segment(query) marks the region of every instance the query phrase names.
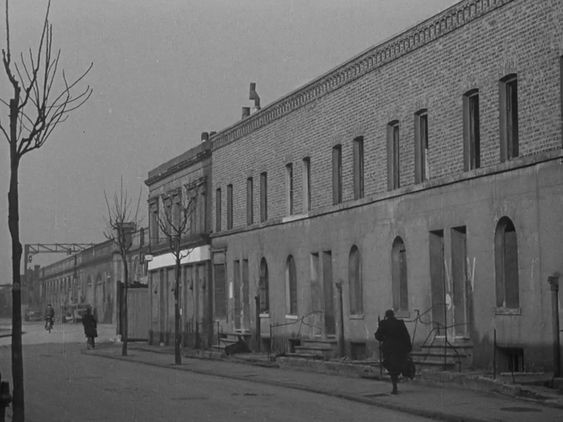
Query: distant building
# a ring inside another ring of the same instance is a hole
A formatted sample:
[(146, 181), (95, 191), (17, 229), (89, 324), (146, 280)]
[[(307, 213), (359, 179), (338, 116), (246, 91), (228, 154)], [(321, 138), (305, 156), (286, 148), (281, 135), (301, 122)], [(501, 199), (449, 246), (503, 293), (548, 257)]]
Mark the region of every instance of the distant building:
[[(118, 299), (120, 292), (120, 286), (124, 279), (122, 261), (112, 241), (105, 241), (50, 265), (35, 270), (38, 274), (40, 304), (43, 309), (50, 302), (59, 316), (69, 305), (87, 304), (92, 306), (99, 322), (104, 323), (118, 323)], [(146, 266), (144, 257), (148, 250), (148, 241), (145, 228), (142, 228), (134, 233), (132, 245), (129, 256), (129, 273), (131, 285), (147, 285), (147, 280)]]

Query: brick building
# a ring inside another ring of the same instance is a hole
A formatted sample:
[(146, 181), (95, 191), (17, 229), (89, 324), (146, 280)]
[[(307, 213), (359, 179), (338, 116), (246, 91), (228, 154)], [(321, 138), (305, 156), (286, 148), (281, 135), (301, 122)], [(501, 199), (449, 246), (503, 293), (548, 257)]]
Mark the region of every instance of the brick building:
[[(175, 315), (175, 257), (171, 251), (170, 236), (174, 234), (174, 227), (180, 229), (177, 233), (180, 239), (181, 273), (179, 300), (182, 312), (181, 322), (185, 343), (191, 346), (208, 344), (213, 331), (210, 280), (210, 248), (209, 233), (211, 225), (209, 212), (211, 199), (209, 194), (211, 179), (211, 149), (205, 133), (202, 138), (203, 142), (197, 146), (150, 171), (146, 183), (149, 189), (149, 221), (150, 243), (152, 259), (148, 264), (150, 305), (150, 324), (149, 343), (174, 343)], [(184, 227), (181, 224), (184, 209), (188, 218)]]
[(551, 315), (548, 276), (563, 269), (560, 249), (563, 243), (562, 105), (563, 5), (557, 0), (464, 0), (435, 16), (366, 51), (212, 137), (212, 214), (213, 317), (220, 321), (223, 330), (258, 330), (264, 343), (283, 350), (292, 338), (319, 340), (320, 347), (336, 347), (354, 359), (375, 356), (376, 346), (373, 334), (386, 309), (393, 308), (406, 322), (418, 345), (437, 342), (462, 348), (470, 366), (490, 367), (495, 358), (501, 371), (551, 367)]

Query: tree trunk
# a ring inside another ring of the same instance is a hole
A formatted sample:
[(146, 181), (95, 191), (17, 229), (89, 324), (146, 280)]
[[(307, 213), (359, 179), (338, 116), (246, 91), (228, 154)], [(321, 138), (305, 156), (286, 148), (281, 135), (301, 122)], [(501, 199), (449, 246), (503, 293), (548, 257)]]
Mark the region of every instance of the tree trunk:
[(179, 297), (180, 275), (180, 258), (179, 253), (176, 257), (175, 274), (175, 286), (174, 290), (175, 312), (175, 364), (179, 365), (182, 363), (181, 354), (181, 346), (182, 336), (180, 324), (180, 310)]
[(124, 282), (122, 300), (122, 306), (121, 310), (122, 314), (122, 325), (121, 329), (122, 337), (122, 356), (127, 356), (128, 340), (128, 276), (128, 267), (127, 258), (126, 254), (122, 254), (122, 259), (124, 267)]
[(12, 344), (11, 348), (12, 356), (13, 402), (13, 422), (24, 422), (24, 397), (23, 374), (22, 333), (21, 306), (21, 265), (22, 247), (19, 235), (19, 208), (18, 175), (20, 158), (17, 152), (17, 135), (16, 128), (18, 114), (17, 101), (11, 100), (10, 105), (10, 135), (12, 140), (10, 144), (10, 181), (8, 197), (8, 221), (12, 242)]

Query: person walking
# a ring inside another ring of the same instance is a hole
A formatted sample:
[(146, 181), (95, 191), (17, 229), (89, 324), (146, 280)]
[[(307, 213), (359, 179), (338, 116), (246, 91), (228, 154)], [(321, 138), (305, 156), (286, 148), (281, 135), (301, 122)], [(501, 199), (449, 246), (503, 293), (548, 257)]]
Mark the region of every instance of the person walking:
[(385, 317), (379, 324), (375, 337), (381, 343), (381, 349), (383, 356), (383, 366), (390, 374), (392, 385), (392, 394), (398, 394), (397, 384), (399, 375), (402, 371), (407, 363), (412, 348), (410, 336), (404, 322), (395, 318), (393, 310), (386, 310)]
[(85, 335), (87, 338), (87, 349), (95, 348), (95, 337), (97, 337), (97, 322), (95, 317), (92, 312), (92, 309), (89, 305), (84, 316), (83, 314), (82, 322), (84, 329)]

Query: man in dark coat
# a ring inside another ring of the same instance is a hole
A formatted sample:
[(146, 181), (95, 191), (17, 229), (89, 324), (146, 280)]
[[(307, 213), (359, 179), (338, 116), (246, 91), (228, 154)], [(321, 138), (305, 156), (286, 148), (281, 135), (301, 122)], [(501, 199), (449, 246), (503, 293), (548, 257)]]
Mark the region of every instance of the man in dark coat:
[(412, 347), (409, 333), (403, 321), (395, 318), (393, 310), (386, 310), (385, 317), (380, 323), (377, 331), (375, 334), (375, 338), (382, 343), (383, 365), (386, 368), (390, 375), (393, 387), (392, 394), (398, 394), (397, 386), (398, 376), (402, 371), (406, 364)]
[(87, 309), (85, 314), (83, 315), (82, 322), (84, 329), (85, 335), (87, 338), (87, 349), (95, 348), (95, 337), (97, 337), (97, 322), (95, 317), (92, 312), (90, 305)]

